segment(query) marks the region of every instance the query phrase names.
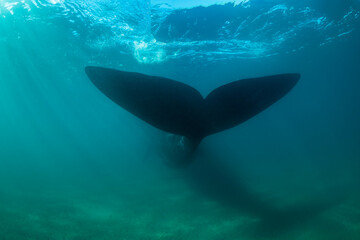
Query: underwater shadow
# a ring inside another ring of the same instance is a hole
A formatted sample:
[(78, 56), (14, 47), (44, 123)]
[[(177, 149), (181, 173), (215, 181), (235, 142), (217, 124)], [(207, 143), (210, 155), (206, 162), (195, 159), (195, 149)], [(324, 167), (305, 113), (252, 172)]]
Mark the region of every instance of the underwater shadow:
[(254, 234), (263, 237), (276, 237), (280, 235), (302, 227), (310, 226), (313, 221), (314, 221), (324, 212), (341, 203), (338, 201), (318, 201), (316, 202), (312, 202), (304, 203), (293, 206), (280, 209), (274, 208), (273, 212), (267, 215), (264, 215), (259, 223), (255, 228)]
[(208, 151), (201, 151), (196, 160), (185, 170), (186, 174), (186, 178), (190, 186), (205, 197), (215, 201), (228, 208), (234, 209), (236, 212), (248, 214), (257, 218), (256, 226), (250, 229), (249, 234), (261, 237), (274, 237), (292, 231), (299, 227), (305, 226), (324, 212), (344, 201), (344, 197), (327, 196), (323, 199), (319, 199), (289, 207), (289, 206), (281, 208), (276, 206), (273, 201), (266, 201), (265, 197), (249, 188), (234, 171), (231, 167), (222, 164), (221, 158)]

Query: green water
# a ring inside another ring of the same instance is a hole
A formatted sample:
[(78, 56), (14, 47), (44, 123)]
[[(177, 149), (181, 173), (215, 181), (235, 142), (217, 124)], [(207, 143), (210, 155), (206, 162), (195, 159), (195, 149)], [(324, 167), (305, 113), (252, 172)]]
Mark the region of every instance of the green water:
[[(299, 5), (291, 1), (245, 1), (244, 5), (173, 10), (164, 9), (147, 1), (120, 2), (94, 1), (0, 1), (0, 239), (215, 239), (274, 239), (317, 240), (360, 239), (360, 103), (360, 53), (359, 12), (357, 2), (346, 1), (350, 6)], [(299, 83), (286, 97), (264, 112), (238, 127), (206, 138), (201, 144), (199, 156), (193, 167), (178, 170), (169, 168), (156, 157), (157, 143), (164, 134), (131, 115), (101, 94), (90, 82), (84, 71), (86, 65), (103, 66), (172, 78), (195, 87), (204, 95), (220, 85), (239, 79), (288, 72), (300, 72), (302, 77)], [(214, 21), (223, 18), (220, 12), (232, 17), (230, 24), (250, 13), (251, 19), (235, 26)], [(239, 35), (231, 35), (232, 30), (243, 27)], [(214, 20), (202, 25), (205, 18)], [(306, 6), (313, 10), (306, 13)]]

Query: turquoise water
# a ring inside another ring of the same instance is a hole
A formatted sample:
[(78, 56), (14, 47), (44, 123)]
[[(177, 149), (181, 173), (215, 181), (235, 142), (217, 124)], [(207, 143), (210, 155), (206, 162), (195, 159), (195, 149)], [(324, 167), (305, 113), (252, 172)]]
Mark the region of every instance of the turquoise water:
[[(0, 2), (0, 239), (216, 239), (360, 239), (360, 233), (360, 94), (360, 1), (294, 1), (246, 0), (229, 3), (225, 1), (126, 1), (25, 0)], [(83, 71), (86, 65), (101, 66), (171, 78), (185, 83), (197, 89), (204, 95), (220, 85), (239, 79), (289, 72), (300, 72), (302, 79), (289, 94), (265, 111), (237, 127), (208, 137), (200, 144), (198, 157), (193, 165), (185, 169), (170, 169), (157, 157), (158, 143), (165, 134), (139, 120), (106, 98), (91, 83)]]

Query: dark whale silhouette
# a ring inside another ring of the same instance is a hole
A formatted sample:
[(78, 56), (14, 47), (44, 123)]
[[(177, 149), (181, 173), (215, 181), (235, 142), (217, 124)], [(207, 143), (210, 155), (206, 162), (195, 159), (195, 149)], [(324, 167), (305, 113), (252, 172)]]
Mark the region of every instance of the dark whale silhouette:
[[(213, 149), (198, 149), (196, 156), (191, 156), (202, 139), (207, 136), (235, 126), (245, 121), (270, 106), (290, 91), (300, 78), (300, 74), (283, 74), (235, 81), (215, 89), (204, 99), (197, 90), (180, 82), (160, 77), (149, 76), (138, 73), (127, 72), (98, 67), (85, 67), (86, 73), (97, 88), (113, 101), (133, 114), (152, 125), (175, 135), (166, 136), (167, 145), (164, 151), (172, 152), (170, 160), (178, 166), (184, 166), (196, 158), (196, 162), (187, 167), (185, 171), (181, 171), (190, 186), (203, 195), (235, 210), (235, 212), (247, 213), (254, 216), (258, 219), (250, 229), (249, 236), (275, 237), (302, 226), (309, 224), (324, 212), (342, 202), (344, 198), (342, 194), (327, 194), (323, 197), (295, 205), (289, 206), (279, 206), (264, 198), (247, 186), (231, 167), (223, 163), (222, 158)], [(177, 143), (183, 142), (182, 146)]]
[(85, 72), (96, 87), (114, 102), (141, 119), (157, 128), (175, 135), (171, 140), (178, 144), (172, 144), (166, 147), (178, 157), (174, 164), (186, 165), (192, 161), (190, 157), (204, 137), (234, 127), (259, 113), (280, 99), (293, 88), (300, 78), (300, 74), (296, 73), (283, 74), (240, 80), (226, 84), (215, 89), (205, 98), (195, 89), (183, 83), (162, 77), (150, 76), (139, 73), (121, 71), (102, 67), (86, 66)]

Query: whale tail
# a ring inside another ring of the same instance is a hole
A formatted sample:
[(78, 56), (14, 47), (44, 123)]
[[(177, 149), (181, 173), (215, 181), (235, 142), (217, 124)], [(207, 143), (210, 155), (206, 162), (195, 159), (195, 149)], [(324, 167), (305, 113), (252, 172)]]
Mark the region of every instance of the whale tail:
[(295, 85), (300, 78), (300, 74), (296, 73), (284, 74), (240, 80), (229, 83), (214, 89), (207, 97), (203, 98), (197, 90), (183, 83), (162, 77), (150, 76), (133, 72), (128, 72), (99, 67), (87, 66), (85, 72), (96, 87), (109, 98), (120, 106), (141, 119), (157, 128), (170, 133), (187, 137), (198, 144), (204, 137), (236, 126), (264, 110), (287, 94)]

